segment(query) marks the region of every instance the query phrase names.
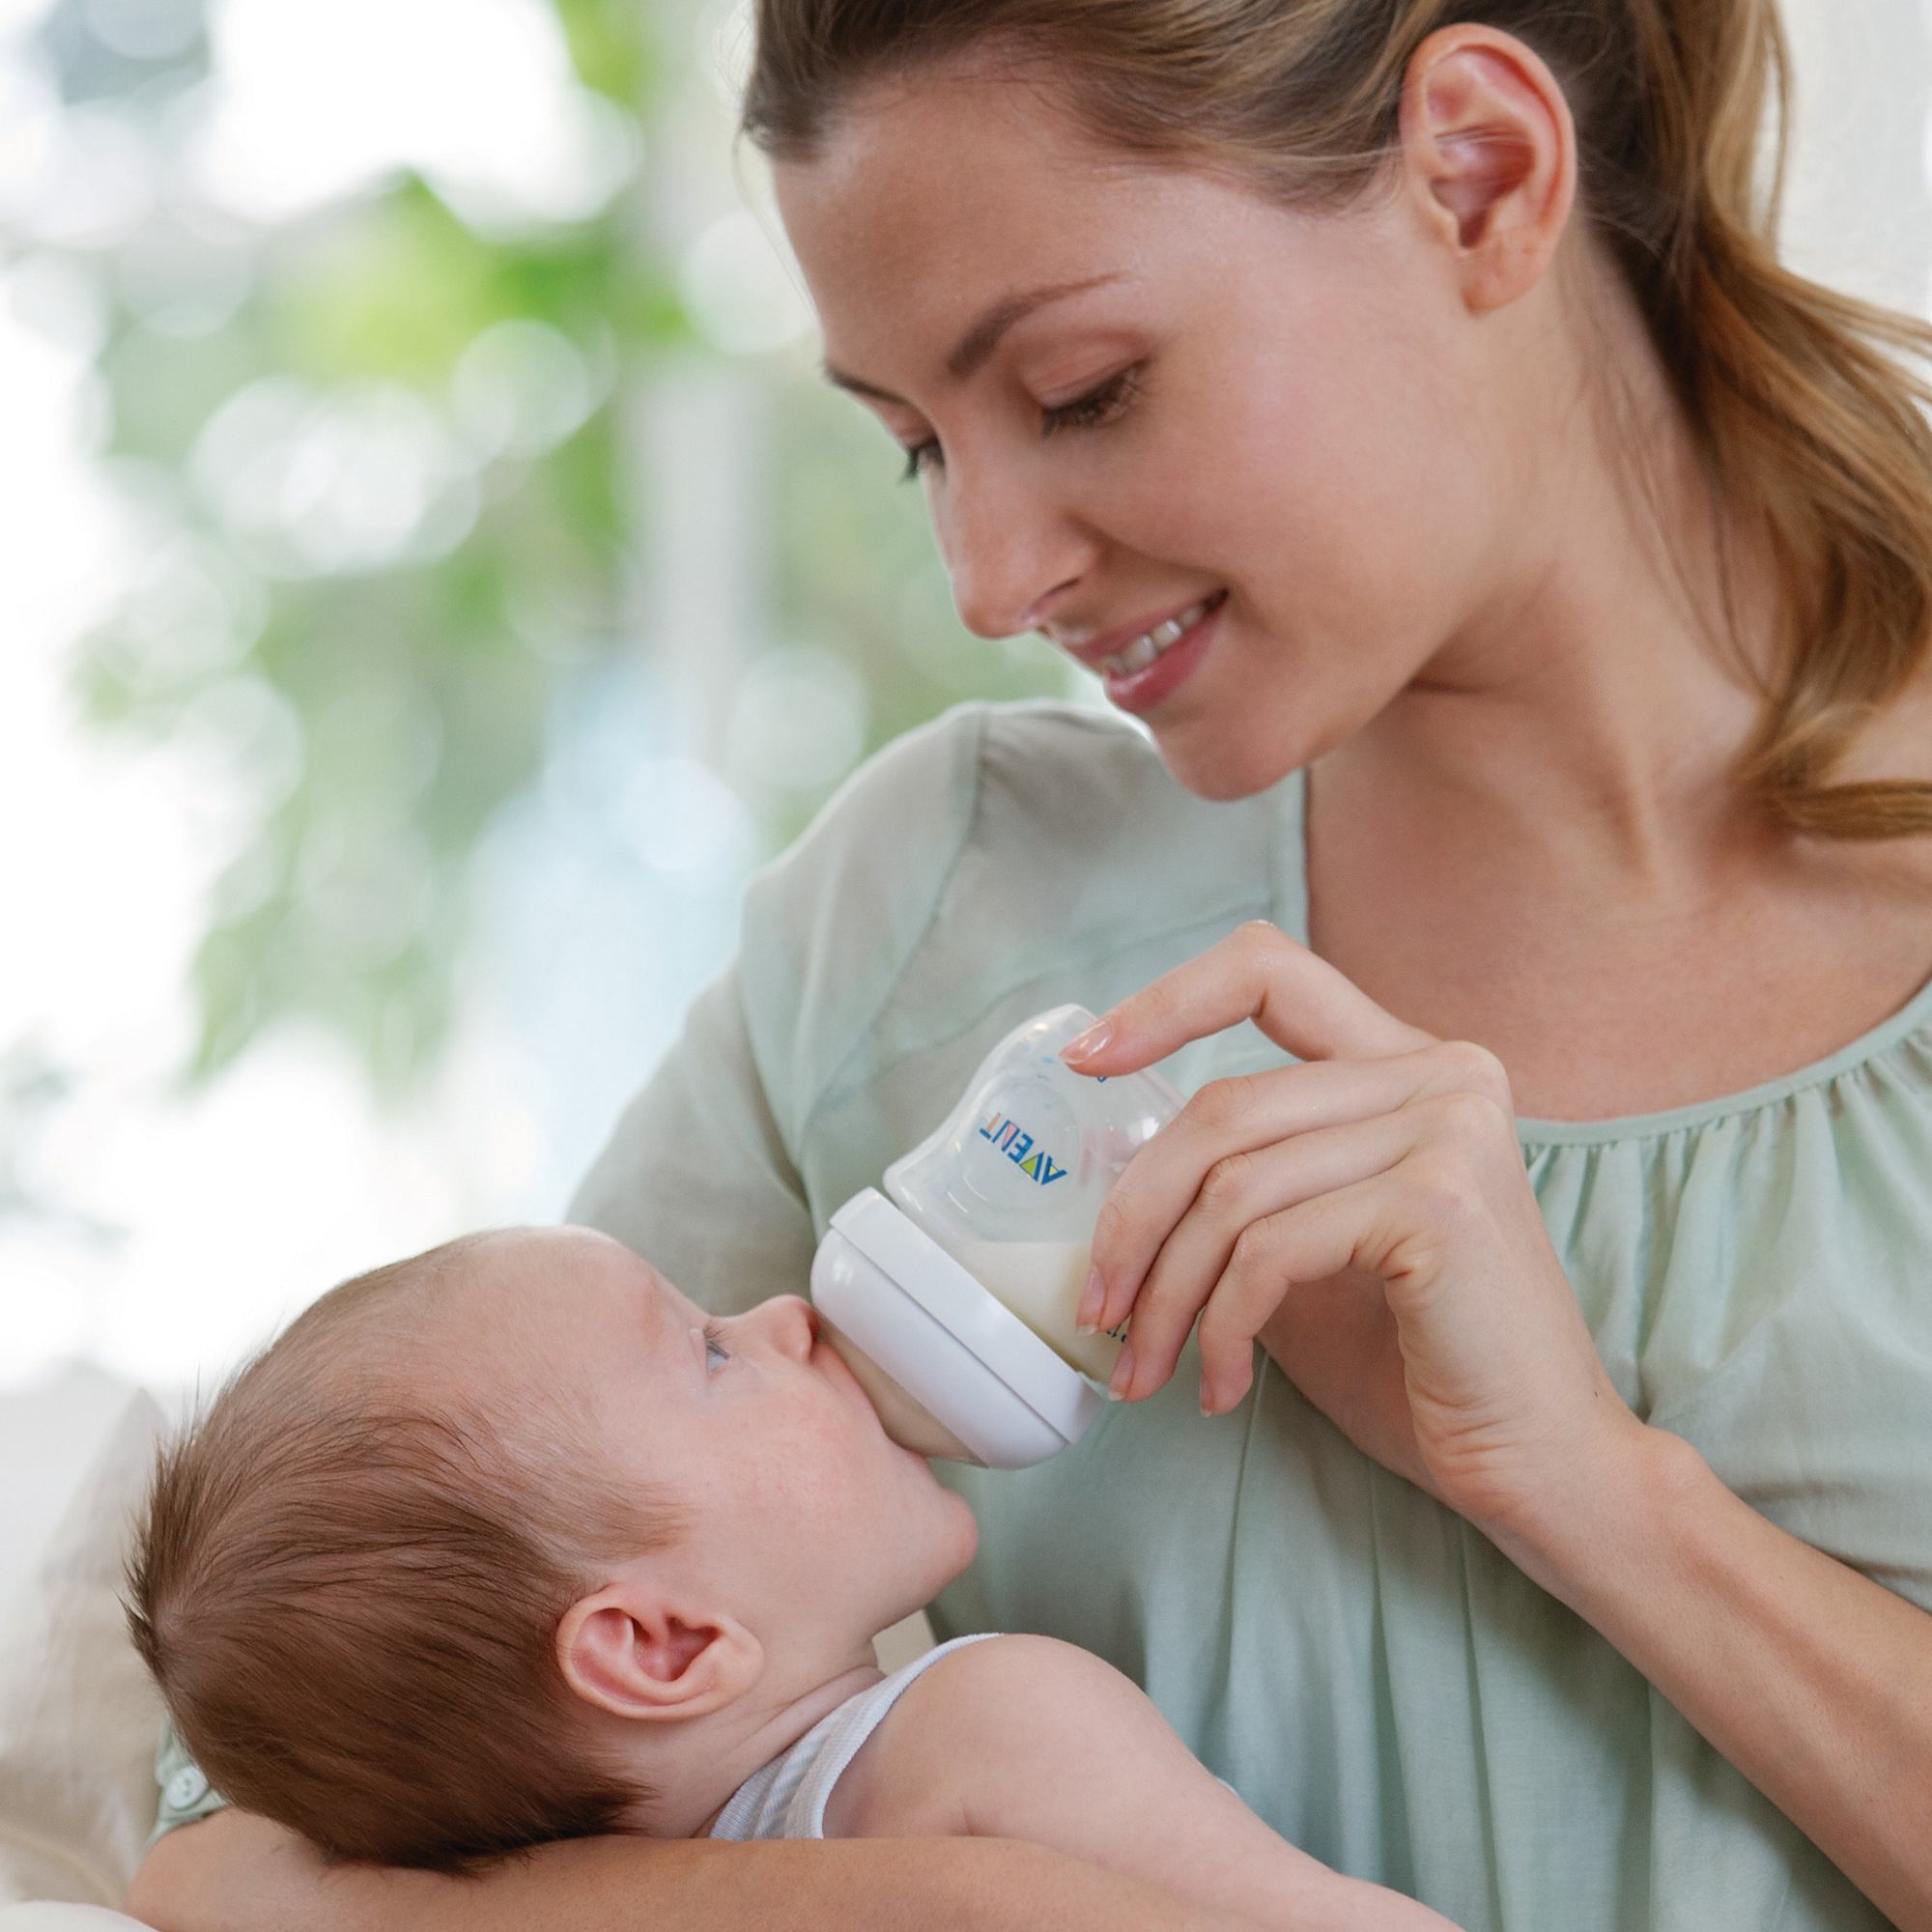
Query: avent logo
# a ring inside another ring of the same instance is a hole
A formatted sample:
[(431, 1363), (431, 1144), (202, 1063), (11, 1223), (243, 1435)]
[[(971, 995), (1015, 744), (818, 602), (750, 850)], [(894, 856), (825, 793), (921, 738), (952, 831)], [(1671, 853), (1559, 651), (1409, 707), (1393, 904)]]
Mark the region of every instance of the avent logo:
[(1032, 1137), (1007, 1117), (996, 1112), (979, 1130), (980, 1136), (987, 1139), (1026, 1175), (1044, 1187), (1064, 1177), (1067, 1170), (1054, 1162), (1043, 1149), (1035, 1148)]

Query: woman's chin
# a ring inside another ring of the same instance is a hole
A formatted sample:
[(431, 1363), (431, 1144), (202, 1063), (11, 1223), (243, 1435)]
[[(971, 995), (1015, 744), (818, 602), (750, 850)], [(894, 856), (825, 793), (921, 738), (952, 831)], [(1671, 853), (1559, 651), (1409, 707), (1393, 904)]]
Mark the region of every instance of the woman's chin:
[(1305, 761), (1298, 745), (1265, 744), (1250, 747), (1232, 742), (1203, 723), (1165, 731), (1151, 722), (1152, 743), (1173, 779), (1187, 791), (1211, 803), (1229, 803), (1268, 791)]

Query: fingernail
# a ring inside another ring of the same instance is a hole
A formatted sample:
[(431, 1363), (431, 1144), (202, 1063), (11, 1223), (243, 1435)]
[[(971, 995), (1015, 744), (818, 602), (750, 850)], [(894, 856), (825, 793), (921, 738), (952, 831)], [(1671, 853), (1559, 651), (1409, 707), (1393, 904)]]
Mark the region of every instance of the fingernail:
[(1084, 1336), (1097, 1331), (1097, 1321), (1104, 1304), (1104, 1287), (1097, 1267), (1090, 1267), (1080, 1299), (1076, 1316), (1076, 1331)]
[(1063, 1060), (1084, 1059), (1097, 1052), (1106, 1045), (1112, 1037), (1113, 1029), (1111, 1023), (1103, 1020), (1060, 1049)]
[(1204, 1418), (1211, 1418), (1219, 1412), (1217, 1398), (1206, 1378), (1204, 1378), (1201, 1390), (1201, 1413)]
[(1123, 1347), (1118, 1359), (1116, 1368), (1111, 1378), (1108, 1392), (1111, 1400), (1124, 1400), (1125, 1391), (1131, 1380), (1133, 1370), (1133, 1356), (1131, 1347)]

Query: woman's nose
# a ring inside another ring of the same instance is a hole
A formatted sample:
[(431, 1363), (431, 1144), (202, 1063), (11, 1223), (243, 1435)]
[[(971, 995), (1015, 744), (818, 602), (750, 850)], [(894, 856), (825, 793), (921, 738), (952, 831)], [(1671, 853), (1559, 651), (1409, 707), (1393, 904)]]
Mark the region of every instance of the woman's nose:
[(961, 624), (975, 635), (992, 640), (1030, 629), (1048, 594), (1091, 569), (1093, 545), (1068, 520), (1062, 508), (995, 476), (959, 479), (948, 475), (943, 505), (936, 499), (935, 527)]

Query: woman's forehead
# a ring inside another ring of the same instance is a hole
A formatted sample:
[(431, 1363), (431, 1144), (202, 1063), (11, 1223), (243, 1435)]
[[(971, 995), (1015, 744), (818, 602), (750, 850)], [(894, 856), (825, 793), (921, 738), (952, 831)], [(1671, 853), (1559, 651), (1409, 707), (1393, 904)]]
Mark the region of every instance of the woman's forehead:
[(1125, 208), (1131, 191), (1116, 157), (1095, 147), (1067, 116), (1014, 81), (975, 80), (949, 87), (909, 81), (890, 92), (864, 96), (832, 123), (821, 149), (810, 159), (776, 163), (773, 181), (785, 225), (803, 266), (928, 272), (980, 249), (997, 262), (1035, 248), (1059, 252), (1058, 271), (1064, 273), (1071, 221), (1091, 222), (1111, 202)]
[[(1219, 256), (1211, 231), (1230, 190), (1181, 171), (1141, 171), (1131, 182), (1083, 149), (1067, 146), (1020, 118), (1003, 123), (942, 98), (925, 123), (893, 108), (852, 123), (815, 162), (785, 164), (775, 173), (781, 215), (818, 314), (828, 367), (901, 394), (896, 378), (937, 390), (948, 385), (947, 362), (980, 319), (1015, 297), (1045, 287), (1186, 285)], [(1013, 103), (994, 90), (1001, 113)]]

